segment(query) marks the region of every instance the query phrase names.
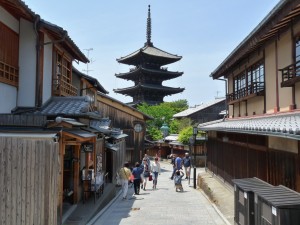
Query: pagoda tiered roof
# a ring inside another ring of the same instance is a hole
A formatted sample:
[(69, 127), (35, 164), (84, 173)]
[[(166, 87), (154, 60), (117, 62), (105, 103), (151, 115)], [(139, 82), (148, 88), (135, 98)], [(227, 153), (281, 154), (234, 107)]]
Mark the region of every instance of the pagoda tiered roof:
[(136, 95), (137, 91), (148, 91), (158, 93), (163, 93), (166, 95), (168, 95), (180, 93), (186, 89), (184, 88), (176, 88), (159, 85), (149, 84), (142, 84), (140, 83), (136, 85), (131, 87), (125, 88), (114, 89), (114, 92), (123, 94), (127, 95), (132, 96), (132, 97)]
[(116, 77), (123, 79), (134, 81), (135, 85), (131, 87), (114, 89), (114, 92), (133, 97), (133, 101), (132, 105), (134, 105), (145, 102), (151, 105), (154, 104), (162, 103), (165, 96), (180, 93), (184, 91), (184, 88), (174, 88), (161, 85), (164, 80), (169, 80), (181, 76), (184, 72), (176, 72), (168, 71), (164, 65), (170, 64), (180, 60), (183, 57), (172, 54), (155, 47), (151, 41), (151, 26), (150, 5), (148, 6), (147, 30), (146, 35), (147, 39), (143, 47), (124, 57), (117, 59), (119, 63), (136, 66), (128, 72), (124, 73), (115, 74)]
[(144, 47), (124, 57), (123, 57), (116, 60), (120, 63), (131, 65), (139, 65), (145, 62), (152, 63), (160, 65), (165, 65), (173, 63), (180, 60), (183, 57), (177, 55), (171, 54), (153, 46), (153, 44), (150, 44), (150, 46), (147, 42)]
[(123, 73), (115, 74), (116, 77), (128, 80), (136, 80), (142, 75), (140, 74), (151, 75), (151, 77), (155, 77), (157, 79), (164, 80), (168, 80), (179, 77), (180, 76), (184, 73), (182, 72), (175, 72), (169, 71), (166, 69), (162, 68), (158, 70), (156, 69), (151, 69), (145, 68), (141, 66), (139, 66), (132, 69), (128, 72), (127, 73)]

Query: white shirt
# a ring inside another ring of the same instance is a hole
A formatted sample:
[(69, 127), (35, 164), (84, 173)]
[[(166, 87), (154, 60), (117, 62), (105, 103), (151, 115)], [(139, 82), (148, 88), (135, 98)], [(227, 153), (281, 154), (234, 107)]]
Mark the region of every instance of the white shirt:
[(156, 172), (160, 173), (160, 164), (155, 162), (153, 162), (151, 166), (151, 170), (152, 172)]

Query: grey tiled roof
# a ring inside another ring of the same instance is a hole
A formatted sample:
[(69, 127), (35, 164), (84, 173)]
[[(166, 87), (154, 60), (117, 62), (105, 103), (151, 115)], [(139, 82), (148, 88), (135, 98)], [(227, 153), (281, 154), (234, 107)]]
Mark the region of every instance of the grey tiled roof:
[(42, 108), (35, 114), (40, 114), (50, 116), (56, 116), (60, 115), (69, 116), (85, 116), (89, 115), (91, 103), (90, 102), (88, 96), (76, 96), (72, 97), (53, 97), (46, 103), (42, 106)]
[(147, 46), (144, 47), (124, 57), (121, 57), (121, 58), (117, 60), (120, 61), (133, 57), (134, 57), (140, 53), (141, 52), (148, 55), (171, 59), (178, 60), (182, 58), (181, 56), (174, 55), (164, 51), (155, 47)]
[(220, 102), (225, 101), (224, 97), (219, 99), (215, 99), (212, 101), (205, 103), (203, 103), (194, 107), (191, 107), (185, 110), (174, 115), (172, 116), (175, 118), (179, 117), (183, 117), (188, 116), (192, 114), (207, 108)]
[(284, 113), (268, 115), (258, 116), (249, 118), (231, 119), (220, 120), (209, 122), (210, 123), (199, 124), (198, 127), (200, 130), (209, 131), (219, 131), (234, 132), (254, 134), (273, 136), (278, 136), (290, 138), (295, 139), (300, 139), (300, 112), (292, 112), (290, 113)]

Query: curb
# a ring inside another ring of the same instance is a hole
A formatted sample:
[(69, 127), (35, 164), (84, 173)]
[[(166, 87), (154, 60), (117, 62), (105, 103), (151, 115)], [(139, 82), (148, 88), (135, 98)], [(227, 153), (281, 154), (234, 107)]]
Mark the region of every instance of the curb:
[(232, 225), (224, 216), (221, 212), (217, 207), (215, 204), (215, 203), (212, 202), (204, 192), (203, 190), (199, 188), (198, 190), (199, 190), (206, 199), (210, 202), (211, 202), (212, 205), (215, 210), (220, 216), (224, 221), (226, 224), (227, 225)]
[(118, 199), (122, 192), (122, 190), (120, 190), (112, 200), (98, 213), (93, 217), (94, 218), (90, 220), (86, 225), (93, 225), (96, 221), (97, 219), (98, 221), (99, 217), (101, 217), (103, 213), (105, 213), (110, 206)]

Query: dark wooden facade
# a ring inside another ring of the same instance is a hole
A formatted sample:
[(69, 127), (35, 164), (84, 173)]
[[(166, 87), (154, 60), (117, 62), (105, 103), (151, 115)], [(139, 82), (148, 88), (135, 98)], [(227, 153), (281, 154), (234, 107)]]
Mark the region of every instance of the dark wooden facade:
[[(126, 148), (125, 161), (129, 162), (133, 164), (137, 161), (141, 160), (145, 150), (145, 145), (144, 141), (146, 125), (145, 121), (152, 118), (137, 110), (136, 109), (114, 99), (102, 93), (98, 93), (97, 100), (97, 107), (99, 111), (104, 118), (109, 118), (111, 121), (111, 127), (118, 127), (122, 129), (124, 134), (127, 134), (126, 141)], [(138, 133), (134, 128), (136, 124), (140, 124), (142, 128)]]
[(268, 148), (265, 136), (261, 136), (235, 133), (227, 133), (224, 140), (224, 133), (220, 133), (214, 138), (209, 138), (207, 145), (208, 150), (207, 155), (207, 164), (209, 169), (214, 173), (224, 178), (228, 183), (232, 184), (232, 179), (257, 177), (273, 185), (283, 185), (294, 190), (300, 191), (300, 184), (299, 180), (300, 176), (299, 165), (299, 155), (295, 153), (280, 151)]

